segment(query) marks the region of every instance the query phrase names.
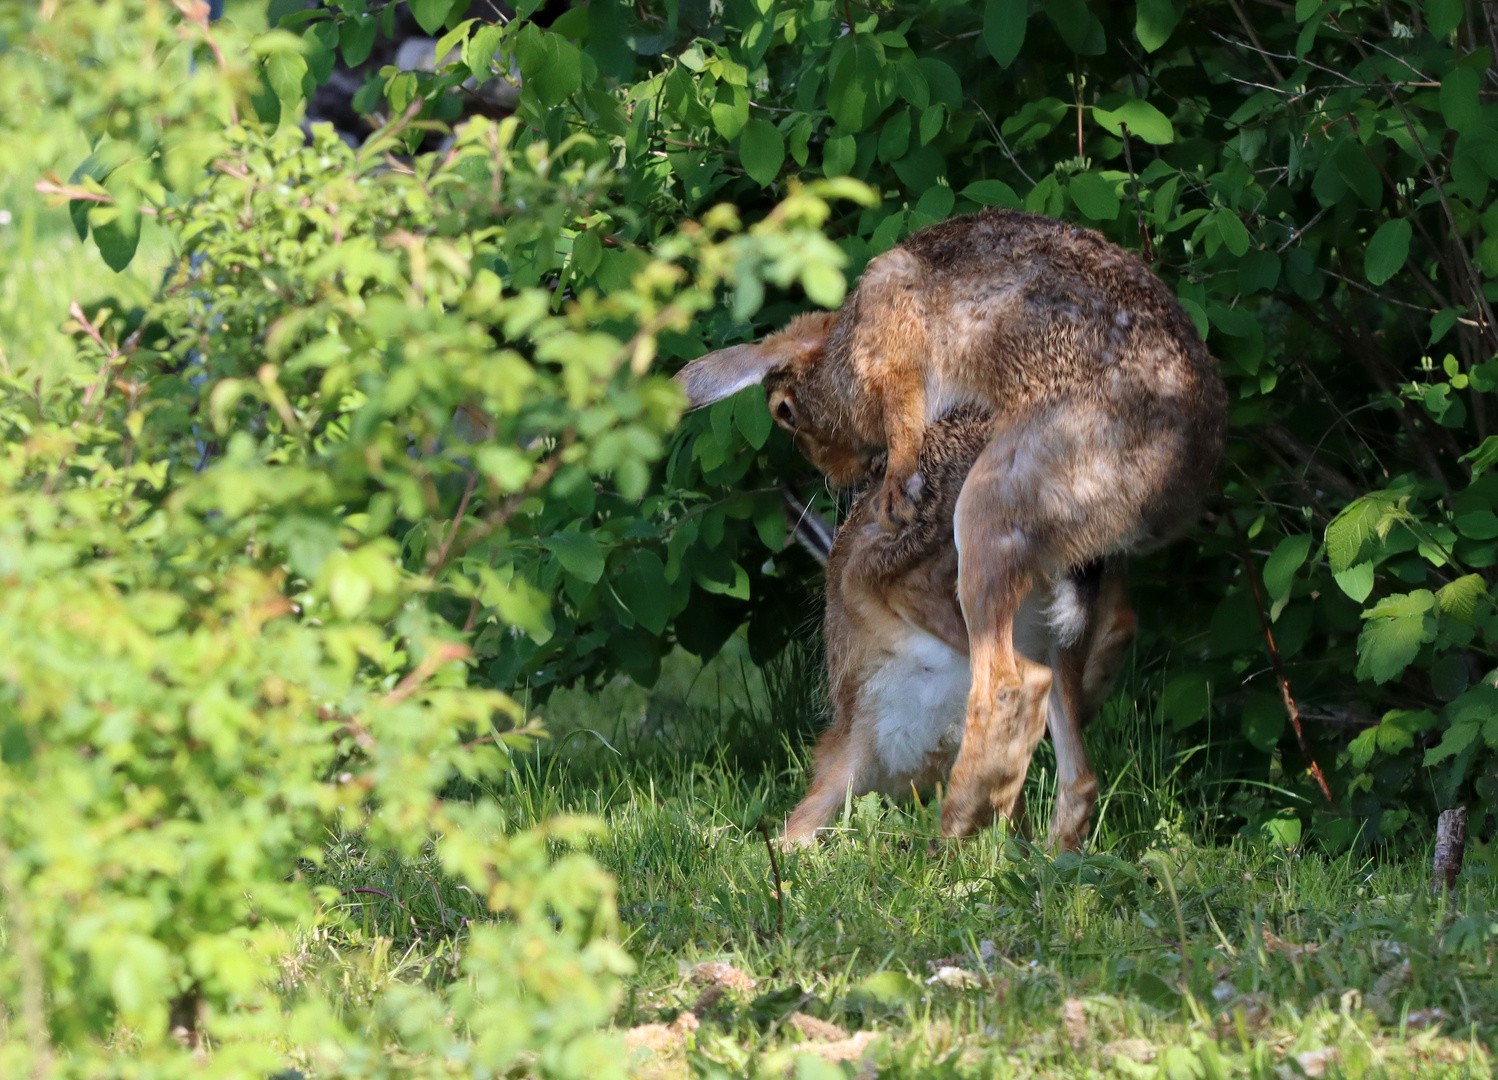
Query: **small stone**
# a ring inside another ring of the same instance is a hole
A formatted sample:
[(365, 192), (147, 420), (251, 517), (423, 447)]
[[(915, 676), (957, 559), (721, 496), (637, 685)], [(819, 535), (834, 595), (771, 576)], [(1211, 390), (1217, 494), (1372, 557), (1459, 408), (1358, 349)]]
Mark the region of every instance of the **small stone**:
[(785, 1022), (809, 1041), (822, 1042), (831, 1042), (849, 1039), (849, 1034), (837, 1025), (801, 1012), (793, 1012)]
[(1081, 1000), (1074, 998), (1066, 998), (1062, 1004), (1061, 1015), (1067, 1039), (1073, 1049), (1080, 1049), (1087, 1043), (1088, 1028), (1083, 1004)]
[(658, 1055), (671, 1054), (684, 1046), (688, 1037), (700, 1027), (697, 1016), (689, 1011), (683, 1013), (670, 1025), (655, 1023), (640, 1025), (626, 1031), (624, 1036), (626, 1045), (631, 1051), (643, 1049)]
[(1108, 1043), (1102, 1049), (1103, 1055), (1108, 1059), (1121, 1057), (1138, 1064), (1148, 1064), (1156, 1060), (1157, 1052), (1154, 1046), (1146, 1040), (1138, 1038), (1132, 1038)]
[(757, 984), (755, 979), (743, 971), (729, 964), (721, 962), (704, 962), (696, 965), (692, 970), (691, 979), (694, 983), (720, 987), (727, 991), (740, 992), (748, 992), (753, 990)]
[(1332, 1064), (1340, 1061), (1340, 1052), (1334, 1047), (1326, 1047), (1301, 1053), (1296, 1056), (1297, 1063), (1306, 1076), (1314, 1079), (1323, 1077)]
[(1414, 1029), (1424, 1029), (1441, 1023), (1450, 1018), (1448, 1014), (1440, 1008), (1425, 1008), (1410, 1011), (1405, 1019), (1406, 1027)]
[(828, 1062), (856, 1062), (862, 1059), (870, 1046), (878, 1037), (877, 1033), (869, 1031), (860, 1031), (848, 1038), (832, 1042), (810, 1045), (807, 1049)]
[(981, 983), (975, 974), (963, 968), (949, 965), (940, 967), (931, 977), (926, 980), (927, 985), (939, 986), (952, 990), (964, 990), (977, 988)]

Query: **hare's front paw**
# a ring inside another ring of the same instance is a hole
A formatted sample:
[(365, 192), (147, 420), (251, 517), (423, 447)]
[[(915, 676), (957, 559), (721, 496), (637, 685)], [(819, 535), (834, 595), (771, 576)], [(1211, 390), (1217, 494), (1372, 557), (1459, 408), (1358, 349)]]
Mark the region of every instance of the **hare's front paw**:
[(895, 532), (911, 523), (915, 519), (916, 505), (924, 489), (924, 480), (918, 472), (903, 480), (892, 474), (888, 474), (876, 500), (876, 508), (881, 528), (888, 533)]

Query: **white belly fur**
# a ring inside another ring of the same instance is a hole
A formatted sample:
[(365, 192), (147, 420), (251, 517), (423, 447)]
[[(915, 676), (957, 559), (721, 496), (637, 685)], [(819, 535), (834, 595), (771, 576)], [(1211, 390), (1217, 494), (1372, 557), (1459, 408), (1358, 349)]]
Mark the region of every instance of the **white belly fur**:
[(933, 636), (910, 626), (902, 642), (892, 644), (888, 659), (865, 683), (861, 691), (867, 715), (873, 719), (879, 763), (891, 777), (910, 776), (922, 770), (931, 752), (953, 753), (961, 739), (971, 678), (968, 658)]
[[(962, 738), (971, 679), (970, 660), (935, 637), (907, 624), (905, 639), (892, 645), (886, 661), (865, 682), (861, 691), (863, 715), (872, 717), (879, 764), (890, 778), (898, 780), (921, 772), (934, 752), (954, 756)], [(1016, 618), (1016, 643), (1021, 652), (1037, 662), (1046, 663), (1049, 642), (1046, 611), (1050, 591), (1042, 586), (1031, 591)]]

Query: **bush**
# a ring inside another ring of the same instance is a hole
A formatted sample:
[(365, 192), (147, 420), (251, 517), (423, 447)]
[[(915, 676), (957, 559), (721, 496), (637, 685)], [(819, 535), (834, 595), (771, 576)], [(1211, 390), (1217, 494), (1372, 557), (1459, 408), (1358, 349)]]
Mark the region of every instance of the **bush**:
[[(500, 803), (439, 800), (452, 780), (493, 778), (540, 732), (484, 673), (505, 640), (543, 645), (560, 632), (547, 593), (595, 596), (592, 623), (659, 622), (666, 568), (596, 505), (640, 497), (681, 405), (667, 379), (647, 372), (659, 334), (708, 304), (725, 273), (747, 288), (763, 273), (839, 275), (834, 261), (809, 258), (827, 204), (811, 189), (790, 196), (775, 221), (745, 236), (728, 210), (655, 239), (653, 255), (609, 292), (565, 297), (543, 280), (563, 236), (605, 208), (611, 177), (586, 148), (516, 139), (518, 123), (470, 123), (443, 153), (400, 159), (403, 120), (354, 153), (330, 133), (229, 122), (245, 104), (249, 49), (287, 57), (284, 33), (246, 44), (143, 1), (10, 12), (3, 65), (37, 113), (6, 112), (16, 144), (44, 163), (67, 123), (98, 141), (79, 177), (42, 183), (72, 200), (80, 233), (91, 230), (107, 262), (126, 262), (148, 211), (180, 246), (157, 300), (142, 312), (76, 304), (54, 355), (9, 357), (0, 384), (0, 790), (4, 925), (0, 1073), (262, 1076), (291, 1062), (320, 1075), (497, 1075), (518, 1065), (545, 1076), (619, 1076), (619, 1046), (594, 1031), (611, 1017), (628, 960), (615, 944), (614, 884), (581, 849), (596, 823), (569, 819), (517, 831)], [(435, 853), (442, 874), (481, 897), (493, 919), (465, 929), (458, 977), (430, 986), (395, 982), (364, 1000), (329, 993), (303, 963), (307, 938), (341, 933), (337, 890), (314, 885), (325, 842), (352, 833), (373, 857)], [(211, 41), (225, 64), (189, 71), (190, 44)]]

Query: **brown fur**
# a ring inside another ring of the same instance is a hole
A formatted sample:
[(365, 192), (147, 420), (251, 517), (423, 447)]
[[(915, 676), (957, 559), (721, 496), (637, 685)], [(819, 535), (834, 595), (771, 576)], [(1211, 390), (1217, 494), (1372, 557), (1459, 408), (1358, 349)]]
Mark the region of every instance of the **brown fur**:
[[(951, 718), (939, 715), (912, 715), (913, 724), (926, 724), (934, 749), (908, 768), (890, 768), (881, 747), (879, 695), (919, 694), (917, 686), (890, 684), (897, 679), (924, 681), (943, 678), (943, 664), (929, 670), (908, 661), (912, 634), (926, 634), (963, 658), (962, 671), (967, 672), (968, 634), (957, 599), (958, 560), (952, 533), (952, 516), (969, 469), (989, 441), (995, 424), (985, 410), (965, 406), (930, 427), (918, 465), (926, 486), (912, 522), (896, 534), (884, 533), (875, 520), (875, 488), (862, 494), (837, 534), (827, 566), (825, 633), (834, 720), (814, 752), (815, 778), (806, 796), (791, 815), (781, 841), (789, 846), (806, 842), (839, 810), (850, 785), (855, 795), (874, 790), (898, 796), (946, 778), (959, 743), (941, 728)], [(1051, 837), (1060, 847), (1076, 848), (1083, 837), (1097, 784), (1080, 745), (1080, 726), (1093, 716), (1112, 686), (1119, 661), (1132, 638), (1135, 619), (1124, 598), (1122, 568), (1116, 563), (1105, 568), (1080, 639), (1059, 647), (1055, 679), (1042, 663), (1031, 663), (1024, 692), (1026, 757), (1049, 717), (1060, 760), (1073, 767), (1059, 785)], [(1042, 616), (1030, 618), (1029, 649), (1047, 660), (1052, 643)]]
[(967, 834), (997, 814), (1011, 816), (1039, 730), (1033, 707), (1052, 671), (1067, 666), (1061, 649), (1042, 659), (1016, 651), (1016, 621), (1033, 589), (1102, 558), (1164, 541), (1191, 523), (1221, 455), (1227, 399), (1220, 375), (1193, 325), (1170, 291), (1140, 260), (1090, 231), (1029, 213), (989, 211), (927, 228), (873, 261), (840, 313), (804, 317), (757, 345), (737, 346), (694, 362), (680, 376), (694, 406), (762, 380), (776, 421), (795, 432), (802, 451), (837, 483), (866, 479), (883, 451), (889, 465), (872, 501), (871, 513), (886, 533), (917, 521), (931, 483), (919, 470), (932, 421), (967, 403), (986, 407), (996, 419), (951, 512), (958, 560), (957, 591), (969, 638), (972, 674), (964, 731), (943, 813), (943, 833)]

